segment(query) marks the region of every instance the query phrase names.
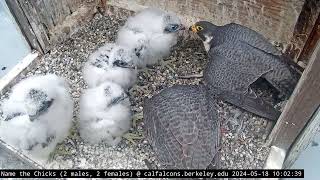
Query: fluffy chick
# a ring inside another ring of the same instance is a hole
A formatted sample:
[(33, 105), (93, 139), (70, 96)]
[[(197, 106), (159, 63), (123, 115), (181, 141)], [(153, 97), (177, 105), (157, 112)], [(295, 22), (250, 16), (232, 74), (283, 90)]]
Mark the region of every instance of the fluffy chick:
[(129, 18), (125, 24), (120, 30), (117, 37), (116, 43), (127, 47), (133, 49), (139, 58), (138, 67), (142, 68), (148, 65), (152, 65), (156, 63), (163, 58), (169, 55), (172, 48), (177, 42), (178, 36), (178, 31), (184, 29), (184, 27), (181, 23), (180, 19), (174, 14), (170, 12), (166, 12), (159, 9), (153, 8), (148, 8)]
[(53, 152), (57, 144), (65, 139), (68, 135), (72, 124), (73, 110), (73, 102), (71, 97), (67, 90), (68, 86), (64, 79), (52, 74), (47, 75), (35, 76), (23, 80), (13, 87), (12, 92), (7, 100), (6, 99), (2, 105), (3, 120), (0, 123), (0, 138), (9, 144), (24, 152), (41, 163), (45, 162), (48, 158), (51, 152)]
[(125, 92), (119, 85), (108, 81), (96, 87), (90, 89), (86, 89), (80, 99), (80, 136), (86, 141), (92, 144), (98, 143), (103, 141), (112, 146), (116, 146), (121, 140), (122, 135), (130, 129), (131, 125), (132, 114), (131, 113), (129, 97)]
[(137, 58), (134, 53), (126, 48), (117, 45), (113, 43), (107, 43), (94, 52), (89, 56), (89, 59), (84, 66), (83, 71), (83, 77), (86, 82), (90, 88), (95, 87), (106, 81), (110, 81), (114, 82), (118, 84), (126, 90), (130, 88), (136, 82), (137, 72), (135, 68), (135, 63), (137, 62)]

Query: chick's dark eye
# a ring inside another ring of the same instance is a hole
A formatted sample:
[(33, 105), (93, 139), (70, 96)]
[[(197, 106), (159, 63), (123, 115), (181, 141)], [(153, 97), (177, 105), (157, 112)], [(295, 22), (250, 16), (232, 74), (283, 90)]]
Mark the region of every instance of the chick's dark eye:
[(170, 32), (174, 32), (178, 30), (179, 29), (179, 25), (177, 24), (172, 24), (168, 25), (165, 29), (165, 31)]
[(115, 60), (117, 61), (114, 61), (114, 65), (117, 66), (123, 66), (127, 65), (127, 63), (123, 61), (119, 60)]
[(171, 25), (171, 29), (174, 30), (175, 30), (180, 26), (176, 25)]

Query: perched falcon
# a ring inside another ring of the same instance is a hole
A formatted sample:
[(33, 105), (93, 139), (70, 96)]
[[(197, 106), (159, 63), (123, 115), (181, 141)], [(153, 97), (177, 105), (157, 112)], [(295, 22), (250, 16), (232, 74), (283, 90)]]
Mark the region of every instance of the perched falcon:
[(251, 84), (255, 83), (258, 78), (263, 78), (273, 86), (279, 93), (279, 97), (284, 97), (288, 98), (292, 92), (299, 79), (299, 74), (293, 69), (290, 66), (279, 51), (265, 38), (260, 34), (246, 27), (233, 23), (222, 26), (217, 26), (209, 22), (201, 21), (188, 28), (196, 33), (201, 38), (208, 53), (209, 61), (204, 71), (204, 79), (212, 95), (244, 109), (255, 114), (271, 120), (277, 120), (280, 114), (272, 105), (265, 102), (250, 88)]
[(110, 81), (107, 81), (94, 88), (86, 89), (82, 95), (80, 99), (80, 115), (79, 119), (80, 129), (80, 136), (86, 141), (92, 144), (99, 143), (103, 141), (112, 146), (116, 146), (121, 140), (123, 135), (130, 129), (132, 121), (132, 117), (129, 98), (125, 91), (117, 84)]
[(127, 47), (134, 50), (139, 59), (138, 67), (142, 68), (148, 65), (156, 64), (160, 60), (170, 54), (171, 49), (177, 42), (178, 35), (178, 31), (185, 29), (180, 20), (176, 15), (172, 13), (163, 11), (159, 9), (153, 8), (147, 8), (133, 16), (128, 18), (128, 19), (124, 26), (119, 30), (116, 42), (119, 45)]
[(4, 101), (1, 107), (1, 110), (3, 114), (0, 123), (0, 138), (9, 144), (17, 148), (30, 155), (38, 161), (43, 162), (47, 160), (51, 152), (53, 152), (57, 144), (65, 139), (68, 135), (72, 124), (73, 110), (73, 101), (68, 91), (68, 86), (64, 79), (52, 74), (30, 77), (21, 81), (13, 87), (12, 92), (7, 100)]
[(113, 43), (108, 43), (98, 49), (90, 55), (88, 60), (84, 66), (83, 71), (83, 77), (87, 84), (88, 84), (89, 88), (96, 87), (102, 83), (106, 81), (111, 81), (116, 83), (123, 87), (126, 91), (130, 88), (135, 84), (137, 75), (137, 70), (135, 69), (135, 65), (138, 60), (136, 56), (132, 51), (125, 48), (117, 45)]
[(208, 96), (205, 86), (187, 85), (175, 85), (175, 86), (165, 89), (150, 99), (145, 99), (143, 112), (146, 135), (153, 148), (156, 153), (157, 157), (166, 168), (183, 169), (194, 169), (219, 168), (219, 155), (218, 151), (220, 140), (220, 125), (218, 119), (216, 108), (216, 101)]

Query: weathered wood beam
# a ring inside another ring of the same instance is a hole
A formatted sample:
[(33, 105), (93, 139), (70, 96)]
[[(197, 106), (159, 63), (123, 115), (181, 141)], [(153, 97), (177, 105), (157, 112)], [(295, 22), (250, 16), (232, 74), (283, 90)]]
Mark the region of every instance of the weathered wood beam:
[[(81, 14), (89, 16), (91, 12), (92, 6), (95, 2), (95, 0), (90, 1), (82, 0), (34, 0), (30, 1), (20, 0), (6, 0), (12, 13), (13, 13), (23, 32), (32, 47), (40, 52), (44, 53), (48, 52), (51, 48), (51, 46), (58, 42), (56, 40), (64, 39), (74, 32), (81, 23), (84, 18)], [(68, 18), (71, 16), (75, 19)], [(76, 18), (80, 17), (82, 19), (76, 19)], [(65, 23), (66, 20), (69, 21)]]
[(312, 53), (316, 47), (318, 40), (319, 42), (320, 36), (320, 15), (318, 15), (318, 17), (312, 30), (308, 38), (300, 55), (298, 60), (301, 61), (305, 62), (309, 59), (312, 54)]
[(311, 42), (307, 40), (315, 37), (312, 34), (313, 28), (317, 26), (316, 21), (319, 16), (320, 12), (320, 1), (318, 0), (305, 0), (305, 1), (298, 19), (295, 25), (292, 38), (291, 38), (290, 42), (286, 48), (285, 53), (291, 57), (295, 62), (300, 61), (304, 58), (308, 58), (308, 55), (311, 55), (314, 49), (316, 44), (308, 45)]
[(319, 74), (320, 64), (320, 44), (318, 41), (317, 47), (310, 59), (309, 63), (293, 93), (285, 107), (279, 119), (269, 137), (269, 142), (271, 142), (271, 145), (276, 146), (285, 150), (286, 151), (289, 149), (311, 118), (313, 114), (319, 106), (320, 102), (320, 78)]
[(41, 45), (42, 48), (44, 52), (47, 52), (49, 50), (50, 42), (49, 43), (50, 40), (48, 30), (44, 25), (45, 25), (45, 23), (37, 10), (34, 4), (33, 3), (35, 2), (21, 0), (17, 0), (17, 1), (23, 10), (24, 14), (28, 20), (34, 32), (37, 39)]
[(36, 50), (41, 53), (44, 53), (43, 48), (39, 42), (32, 27), (23, 10), (17, 0), (6, 0), (6, 2), (10, 10), (16, 21), (27, 41), (31, 47), (31, 48)]

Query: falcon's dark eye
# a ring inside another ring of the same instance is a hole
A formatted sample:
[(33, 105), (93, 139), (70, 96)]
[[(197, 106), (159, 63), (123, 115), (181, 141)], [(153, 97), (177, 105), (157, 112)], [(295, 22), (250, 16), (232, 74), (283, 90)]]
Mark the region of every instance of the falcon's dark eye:
[(204, 28), (201, 26), (196, 26), (197, 31), (202, 31)]
[(179, 28), (180, 26), (178, 24), (169, 24), (165, 29), (166, 32), (175, 32), (180, 29)]

